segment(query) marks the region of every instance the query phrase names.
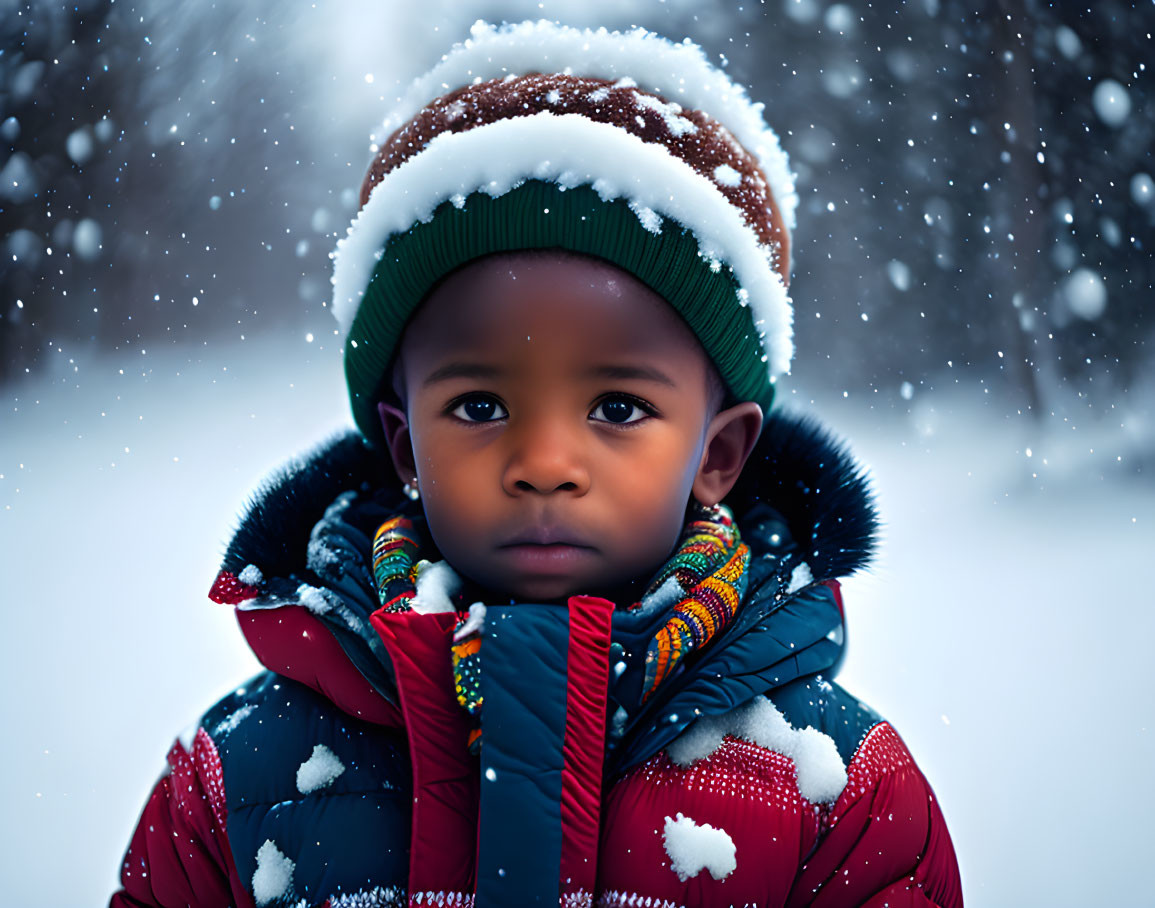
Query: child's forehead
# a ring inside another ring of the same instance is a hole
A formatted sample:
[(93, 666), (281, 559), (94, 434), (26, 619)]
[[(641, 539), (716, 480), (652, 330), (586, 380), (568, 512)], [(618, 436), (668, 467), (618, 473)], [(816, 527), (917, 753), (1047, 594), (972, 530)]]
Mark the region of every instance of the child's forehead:
[(499, 347), (518, 351), (520, 344), (551, 344), (554, 348), (568, 349), (571, 358), (594, 360), (607, 354), (635, 352), (639, 354), (700, 349), (699, 342), (679, 315), (661, 296), (636, 277), (607, 262), (588, 256), (552, 250), (512, 253), (475, 260), (440, 283), (417, 310), (401, 341), (406, 358), (413, 352), (427, 356), (448, 355), (457, 350), (481, 351)]

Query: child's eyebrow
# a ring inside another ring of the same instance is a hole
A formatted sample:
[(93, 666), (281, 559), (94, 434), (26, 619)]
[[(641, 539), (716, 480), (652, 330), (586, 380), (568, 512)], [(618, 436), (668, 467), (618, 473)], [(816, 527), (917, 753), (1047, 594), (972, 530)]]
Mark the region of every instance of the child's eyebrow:
[(643, 365), (615, 365), (605, 364), (592, 367), (588, 369), (586, 374), (591, 377), (598, 377), (618, 379), (639, 379), (652, 381), (676, 388), (676, 383), (663, 372), (655, 367)]
[[(648, 380), (676, 388), (676, 382), (656, 367), (646, 365), (600, 364), (585, 370), (585, 376), (623, 380), (628, 379)], [(439, 382), (457, 378), (480, 378), (493, 379), (502, 377), (507, 371), (498, 366), (480, 363), (458, 361), (446, 364), (434, 370), (423, 382), (424, 387), (428, 387)]]
[(422, 384), (426, 387), (439, 382), (455, 378), (498, 378), (505, 372), (500, 367), (486, 364), (463, 362), (451, 362), (433, 371)]

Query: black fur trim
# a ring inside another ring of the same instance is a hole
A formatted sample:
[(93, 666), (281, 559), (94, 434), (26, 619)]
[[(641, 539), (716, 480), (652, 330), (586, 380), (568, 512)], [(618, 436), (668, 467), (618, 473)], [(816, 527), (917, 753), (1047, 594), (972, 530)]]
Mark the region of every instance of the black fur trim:
[[(866, 474), (843, 442), (811, 418), (775, 412), (769, 417), (739, 481), (726, 500), (732, 508), (741, 529), (744, 514), (763, 502), (781, 514), (817, 580), (844, 576), (866, 565), (877, 542), (878, 522)], [(283, 576), (303, 570), (310, 531), (339, 493), (365, 486), (393, 491), (402, 503), (398, 480), (387, 457), (371, 448), (353, 431), (338, 436), (272, 474), (254, 493), (224, 558), (222, 568), (236, 573), (252, 563), (267, 577)]]
[(784, 516), (790, 531), (816, 580), (843, 577), (865, 566), (870, 560), (877, 542), (879, 525), (873, 497), (865, 469), (856, 461), (845, 443), (819, 424), (814, 418), (776, 411), (768, 417), (759, 440), (736, 486), (726, 498), (741, 529), (743, 514), (762, 501)]
[(341, 492), (360, 488), (366, 482), (376, 485), (396, 482), (391, 464), (385, 455), (372, 451), (357, 432), (351, 431), (335, 436), (303, 456), (291, 461), (268, 476), (251, 496), (223, 560), (222, 569), (237, 573), (250, 563), (256, 565), (266, 577), (286, 576), (303, 568), (311, 531), (326, 509)]

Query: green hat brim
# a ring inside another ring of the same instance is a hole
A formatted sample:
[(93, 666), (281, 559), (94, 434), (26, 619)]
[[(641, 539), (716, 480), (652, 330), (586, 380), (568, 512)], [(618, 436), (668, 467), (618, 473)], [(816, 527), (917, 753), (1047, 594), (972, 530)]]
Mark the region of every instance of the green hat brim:
[(457, 268), (486, 255), (517, 250), (558, 248), (601, 258), (629, 272), (659, 294), (682, 316), (714, 363), (730, 394), (736, 399), (757, 401), (767, 413), (774, 398), (765, 356), (749, 307), (743, 303), (732, 268), (703, 258), (693, 233), (665, 218), (658, 233), (649, 231), (623, 198), (606, 202), (588, 185), (566, 189), (552, 182), (531, 180), (496, 198), (480, 191), (469, 195), (460, 206), (446, 201), (435, 210), (431, 218), (387, 239), (346, 339), (344, 364), (354, 422), (372, 446), (385, 446), (376, 405), (385, 395), (392, 360), (406, 323), (437, 283)]

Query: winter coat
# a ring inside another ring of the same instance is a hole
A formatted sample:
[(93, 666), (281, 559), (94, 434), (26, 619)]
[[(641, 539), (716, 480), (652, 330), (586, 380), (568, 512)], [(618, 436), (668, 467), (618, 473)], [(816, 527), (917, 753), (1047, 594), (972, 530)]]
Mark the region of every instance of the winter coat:
[(797, 906), (961, 906), (956, 858), (937, 800), (900, 737), (887, 722), (832, 681), (844, 650), (843, 604), (837, 579), (866, 562), (877, 525), (864, 478), (845, 451), (811, 423), (771, 418), (728, 503), (752, 555), (745, 598), (732, 623), (639, 706), (637, 679), (648, 630), (629, 625), (607, 600), (575, 595), (564, 604), (491, 605), (485, 627), (481, 753), (469, 751), (470, 717), (457, 703), (448, 653), (456, 619), (452, 612), (386, 612), (378, 607), (369, 559), (375, 526), (407, 504), (386, 466), (354, 436), (341, 437), (271, 479), (250, 505), (209, 597), (236, 606), (241, 630), (267, 670), (208, 710), (189, 740), (175, 742), (130, 843), (112, 906), (327, 906), (337, 908), (404, 905)]

